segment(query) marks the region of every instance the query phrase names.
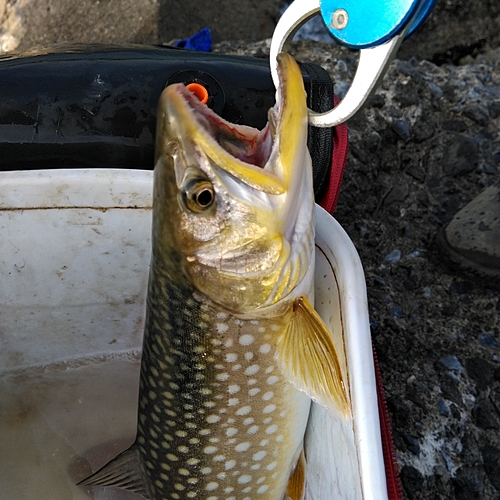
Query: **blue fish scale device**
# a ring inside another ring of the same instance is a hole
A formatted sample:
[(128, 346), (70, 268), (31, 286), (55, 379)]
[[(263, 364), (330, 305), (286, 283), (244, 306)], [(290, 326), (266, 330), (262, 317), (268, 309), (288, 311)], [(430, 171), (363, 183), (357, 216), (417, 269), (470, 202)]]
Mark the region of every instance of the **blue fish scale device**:
[(317, 127), (326, 128), (336, 126), (346, 121), (359, 110), (378, 86), (403, 39), (417, 29), (429, 15), (436, 0), (386, 0), (382, 2), (371, 0), (295, 0), (284, 13), (277, 25), (271, 41), (270, 54), (271, 71), (276, 88), (278, 83), (276, 59), (279, 53), (287, 50), (289, 44), (297, 30), (312, 17), (320, 14), (328, 29), (338, 43), (361, 51), (358, 67), (350, 88), (342, 101), (333, 109), (319, 114), (309, 109), (309, 124)]

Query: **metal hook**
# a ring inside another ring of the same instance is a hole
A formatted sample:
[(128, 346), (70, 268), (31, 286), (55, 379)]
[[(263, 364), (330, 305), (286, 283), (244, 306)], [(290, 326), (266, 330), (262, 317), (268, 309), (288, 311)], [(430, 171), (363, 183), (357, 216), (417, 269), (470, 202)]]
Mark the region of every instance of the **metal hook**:
[[(358, 67), (350, 87), (346, 95), (334, 109), (324, 113), (319, 113), (309, 110), (309, 123), (314, 126), (321, 127), (330, 127), (338, 125), (344, 122), (354, 115), (365, 103), (380, 82), (411, 25), (410, 22), (404, 30), (383, 44), (368, 48), (361, 49)], [(270, 50), (270, 62), (272, 78), (277, 89), (279, 88), (279, 82), (277, 68), (277, 56), (281, 51), (286, 51), (296, 31), (306, 22), (321, 11), (319, 0), (295, 0), (284, 13), (277, 24), (272, 38)]]

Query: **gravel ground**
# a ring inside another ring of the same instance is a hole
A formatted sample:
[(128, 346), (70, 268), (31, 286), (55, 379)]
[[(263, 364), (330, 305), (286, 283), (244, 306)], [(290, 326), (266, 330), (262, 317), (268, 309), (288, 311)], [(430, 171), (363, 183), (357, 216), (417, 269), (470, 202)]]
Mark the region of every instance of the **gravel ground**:
[[(365, 109), (350, 121), (350, 152), (336, 216), (357, 246), (366, 274), (372, 332), (384, 381), (404, 491), (407, 499), (500, 499), (500, 296), (496, 284), (475, 278), (449, 267), (448, 258), (439, 251), (435, 238), (458, 210), (486, 187), (500, 180), (500, 52), (498, 48), (474, 59), (468, 55), (457, 65), (445, 64), (437, 66), (427, 61), (394, 61), (381, 87)], [(321, 64), (330, 74), (340, 95), (345, 94), (356, 67), (355, 53), (310, 41), (296, 42), (291, 51), (297, 59)], [(269, 41), (254, 44), (222, 43), (215, 48), (220, 52), (263, 56), (268, 53)]]

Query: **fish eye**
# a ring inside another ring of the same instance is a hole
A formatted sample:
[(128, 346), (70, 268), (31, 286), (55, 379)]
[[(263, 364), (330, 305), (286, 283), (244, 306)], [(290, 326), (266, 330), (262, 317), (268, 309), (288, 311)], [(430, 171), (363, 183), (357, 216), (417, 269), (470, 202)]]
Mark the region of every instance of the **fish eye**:
[(204, 211), (211, 207), (215, 199), (215, 195), (213, 186), (208, 180), (193, 180), (188, 184), (183, 192), (183, 200), (186, 207), (191, 211), (195, 213), (199, 213)]

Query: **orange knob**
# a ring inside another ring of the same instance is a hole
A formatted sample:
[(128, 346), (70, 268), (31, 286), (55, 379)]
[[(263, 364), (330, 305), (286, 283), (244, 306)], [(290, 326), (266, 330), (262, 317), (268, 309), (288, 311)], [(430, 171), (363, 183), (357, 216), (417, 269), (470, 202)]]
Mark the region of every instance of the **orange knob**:
[(202, 104), (206, 104), (208, 102), (209, 96), (208, 90), (202, 85), (198, 83), (194, 82), (187, 85), (186, 86), (199, 100)]

